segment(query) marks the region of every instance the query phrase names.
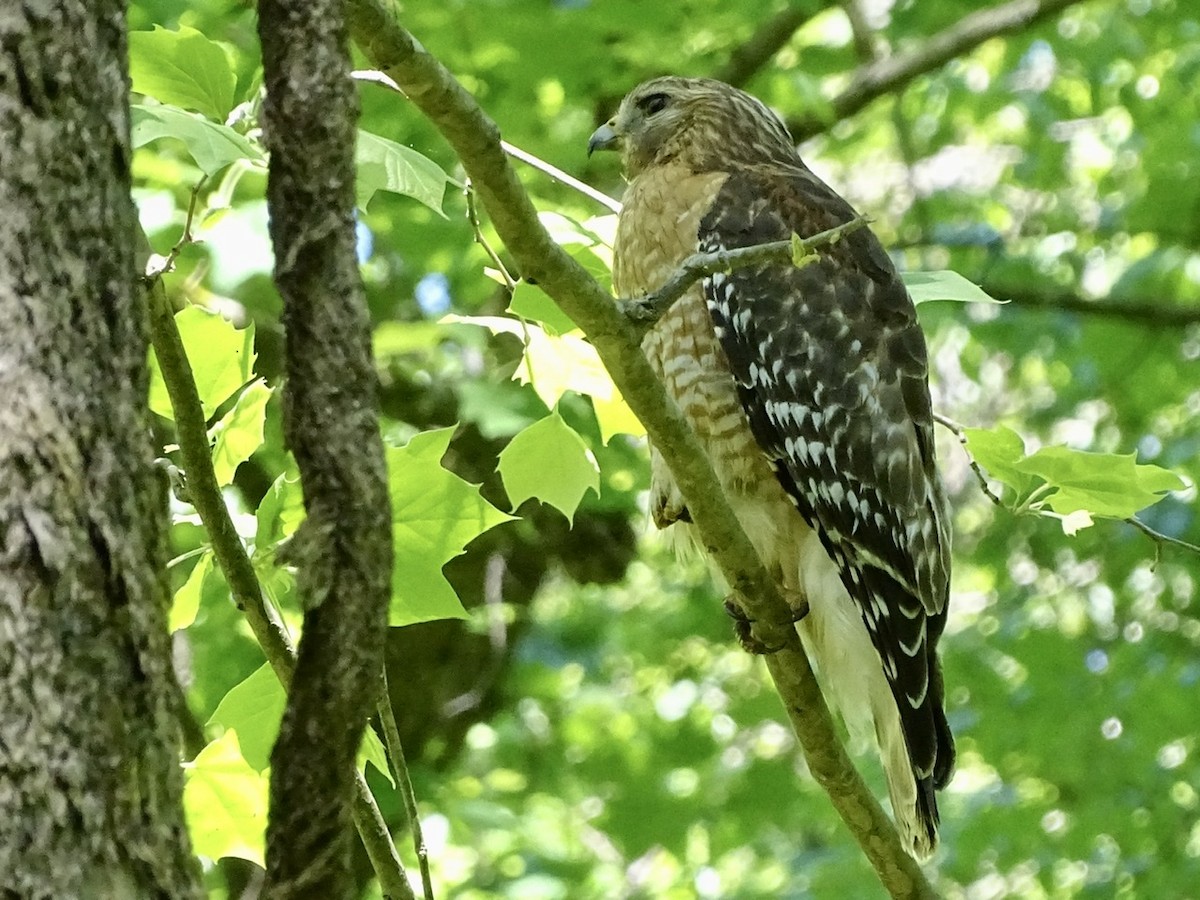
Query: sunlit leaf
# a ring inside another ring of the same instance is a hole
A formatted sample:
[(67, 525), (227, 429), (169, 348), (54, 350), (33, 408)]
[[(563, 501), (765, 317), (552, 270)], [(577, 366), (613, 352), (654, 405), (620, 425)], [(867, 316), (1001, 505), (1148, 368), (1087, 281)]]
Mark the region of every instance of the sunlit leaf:
[[(221, 316), (194, 305), (188, 305), (174, 317), (181, 335), (206, 418), (235, 391), (250, 380), (256, 356), (254, 349), (254, 328), (252, 324), (239, 330)], [(151, 353), (150, 409), (168, 419), (175, 418), (156, 357)]]
[(1011, 429), (1001, 425), (992, 429), (974, 428), (964, 428), (968, 450), (976, 462), (985, 469), (988, 475), (1008, 485), (1019, 499), (1026, 496), (1036, 484), (1036, 479), (1016, 466), (1025, 456), (1025, 446), (1022, 437)]
[(514, 288), (508, 311), (513, 314), (540, 324), (554, 334), (563, 334), (576, 329), (576, 325), (540, 287), (521, 280)]
[[(208, 725), (217, 725), (238, 734), (241, 755), (252, 770), (262, 772), (269, 768), (271, 751), (277, 738), (286, 702), (286, 693), (269, 665), (264, 664), (226, 694), (209, 720)], [(369, 761), (392, 783), (391, 775), (382, 743), (372, 729), (366, 728), (358, 754), (359, 770)]]
[(238, 159), (263, 160), (263, 154), (252, 142), (231, 128), (211, 121), (198, 114), (167, 105), (131, 104), (131, 138), (133, 147), (138, 148), (160, 138), (173, 138), (181, 141), (196, 164), (207, 175), (212, 175)]
[(905, 271), (900, 274), (915, 304), (941, 300), (965, 302), (1002, 303), (1006, 302), (992, 297), (975, 284), (954, 271), (944, 270), (940, 271)]
[(207, 745), (193, 761), (184, 764), (184, 808), (194, 852), (214, 860), (224, 857), (238, 857), (264, 866), (264, 843), (268, 804), (268, 777), (252, 768), (243, 757), (236, 732), (228, 729), (221, 737)]
[(272, 394), (272, 389), (260, 378), (244, 390), (233, 407), (211, 430), (210, 436), (216, 435), (212, 454), (213, 464), (218, 484), (225, 485), (230, 483), (238, 466), (247, 459), (262, 445), (266, 415), (266, 406)]
[(208, 721), (209, 726), (217, 725), (237, 732), (242, 755), (249, 765), (261, 772), (269, 766), (271, 750), (277, 736), (286, 700), (285, 692), (277, 677), (268, 664), (264, 664), (227, 692)]
[(184, 584), (175, 592), (169, 615), (168, 625), (171, 632), (186, 628), (194, 622), (200, 606), (204, 583), (213, 570), (214, 557), (212, 552), (205, 550), (197, 561)]
[(599, 470), (595, 460), (583, 439), (568, 424), (556, 412), (529, 426), (516, 435), (500, 454), (499, 470), (514, 510), (532, 496), (559, 509), (570, 521), (588, 489), (599, 493)]
[(356, 202), (359, 208), (365, 209), (376, 191), (383, 190), (410, 196), (443, 216), (442, 203), (445, 187), (449, 180), (445, 172), (434, 162), (411, 148), (379, 136), (359, 130), (356, 152), (357, 175), (356, 190)]
[(591, 396), (604, 443), (616, 434), (623, 433), (639, 436), (645, 433), (645, 429), (621, 396), (591, 344), (577, 334), (554, 335), (536, 325), (501, 316), (483, 316), (471, 317), (452, 315), (442, 321), (479, 325), (497, 333), (508, 333), (520, 337), (526, 344), (525, 356), (512, 375), (514, 379), (531, 385), (548, 409), (553, 409), (567, 390)]
[(1135, 454), (1122, 455), (1086, 452), (1059, 446), (1041, 448), (1016, 465), (1019, 470), (1040, 477), (1057, 490), (1048, 497), (1047, 504), (1056, 512), (1064, 515), (1084, 510), (1094, 516), (1126, 518), (1159, 501), (1165, 492), (1182, 489), (1187, 485), (1178, 475), (1155, 465), (1138, 465)]
[(177, 32), (158, 27), (151, 31), (134, 31), (129, 34), (129, 63), (133, 91), (152, 97), (163, 103), (195, 111), (222, 124), (233, 107), (236, 79), (225, 48), (192, 28), (180, 26)]
[(262, 500), (256, 513), (257, 524), (255, 542), (256, 554), (269, 549), (280, 541), (292, 535), (305, 516), (305, 510), (299, 475), (293, 460), (289, 457), (288, 469), (278, 476)]
[(453, 427), (417, 434), (405, 447), (388, 449), (387, 455), (394, 527), (395, 559), (390, 624), (398, 625), (449, 617), (465, 617), (465, 610), (441, 570), (444, 564), (462, 552), (467, 543), (486, 530), (512, 518), (483, 499), (477, 488), (445, 469), (441, 463), (454, 431)]

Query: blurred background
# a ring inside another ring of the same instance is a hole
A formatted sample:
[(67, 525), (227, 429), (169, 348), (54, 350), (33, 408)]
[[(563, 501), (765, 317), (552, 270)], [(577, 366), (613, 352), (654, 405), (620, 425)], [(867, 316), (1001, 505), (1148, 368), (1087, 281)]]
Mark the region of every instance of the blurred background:
[[(404, 24), (463, 82), (513, 144), (616, 198), (623, 188), (616, 157), (586, 157), (587, 137), (637, 82), (664, 73), (724, 78), (761, 97), (789, 123), (807, 163), (872, 220), (902, 269), (954, 269), (1009, 304), (930, 303), (919, 308), (930, 346), (935, 408), (966, 426), (1009, 425), (1028, 443), (1130, 454), (1200, 481), (1200, 7), (1190, 0), (1040, 0), (986, 7), (971, 2), (636, 0), (413, 0), (401, 6)], [(644, 442), (621, 435), (603, 443), (587, 398), (568, 394), (559, 411), (587, 439), (601, 474), (573, 521), (532, 499), (445, 568), (470, 616), (393, 629), (389, 651), (393, 698), (411, 765), (439, 896), (459, 898), (851, 898), (883, 895), (865, 860), (806, 771), (760, 660), (741, 652), (704, 563), (676, 561), (649, 527), (642, 497), (648, 475)], [(954, 601), (944, 649), (950, 722), (959, 740), (959, 772), (941, 799), (943, 846), (930, 870), (940, 894), (950, 898), (1200, 897), (1200, 555), (1154, 542), (1126, 523), (1102, 520), (1070, 537), (1056, 520), (1001, 509), (984, 497), (956, 439), (943, 429), (940, 464), (955, 507)], [(535, 391), (512, 377), (522, 354), (518, 339), (470, 325), (438, 325), (445, 314), (500, 315), (510, 300), (474, 234), (462, 189), (448, 184), (440, 214), (409, 197), (379, 192), (360, 216), (360, 240), (389, 436), (458, 424), (445, 464), (503, 510), (512, 510), (495, 470), (498, 454), (516, 432), (548, 413)], [(206, 184), (198, 239), (181, 253), (176, 290), (255, 328), (260, 371), (272, 383), (279, 377), (280, 303), (273, 289), (262, 170)], [(189, 700), (198, 723), (206, 721), (223, 695), (262, 663), (230, 604), (213, 599), (181, 636), (190, 658)], [(253, 96), (259, 61), (251, 9), (236, 0), (134, 0), (131, 29), (187, 25), (228, 46), (243, 96)], [(134, 168), (142, 220), (161, 253), (177, 239), (198, 173), (184, 150), (162, 141), (139, 150)], [(421, 152), (461, 183), (462, 169), (433, 129), (400, 94), (364, 83), (362, 128)], [(609, 234), (608, 209), (535, 167), (516, 165), (547, 222), (570, 233)], [(236, 488), (252, 511), (283, 467), (277, 399), (268, 406), (268, 442), (237, 474)], [(1157, 531), (1200, 543), (1194, 486), (1143, 512)], [(210, 873), (214, 897), (254, 880), (248, 866)], [(397, 830), (405, 818), (391, 787), (372, 781)], [(885, 796), (875, 754), (860, 754), (864, 775)], [(199, 539), (182, 525), (174, 535), (181, 552)]]

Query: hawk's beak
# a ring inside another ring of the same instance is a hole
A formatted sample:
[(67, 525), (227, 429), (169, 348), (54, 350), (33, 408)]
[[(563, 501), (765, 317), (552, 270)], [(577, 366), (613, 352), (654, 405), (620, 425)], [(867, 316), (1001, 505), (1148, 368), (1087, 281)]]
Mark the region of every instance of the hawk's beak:
[(588, 143), (587, 153), (589, 157), (597, 150), (606, 150), (611, 149), (616, 145), (619, 140), (619, 135), (608, 122), (598, 128), (591, 136)]

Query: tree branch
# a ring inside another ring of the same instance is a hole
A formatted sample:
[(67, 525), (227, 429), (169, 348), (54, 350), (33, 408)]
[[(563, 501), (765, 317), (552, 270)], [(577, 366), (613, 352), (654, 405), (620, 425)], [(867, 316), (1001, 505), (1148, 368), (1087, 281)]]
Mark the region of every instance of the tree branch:
[[(283, 625), (265, 604), (256, 572), (231, 519), (213, 469), (206, 424), (195, 382), (166, 292), (159, 278), (148, 283), (152, 343), (171, 401), (189, 497), (207, 533), (215, 557), (236, 605), (244, 614), (256, 640), (285, 690), (290, 688), (295, 665), (295, 651)], [(356, 826), (385, 896), (397, 900), (416, 900), (382, 815), (360, 771), (358, 774), (354, 812)]]
[(366, 301), (356, 257), (354, 207), (357, 94), (348, 74), (351, 68), (343, 6), (339, 0), (315, 0), (297, 5), (284, 0), (259, 0), (258, 21), (266, 92), (263, 107), (264, 134), (270, 152), (267, 189), (276, 283), (284, 305), (285, 353), (284, 434), (299, 466), (307, 516), (292, 539), (299, 595), (306, 611), (291, 689), (272, 755), (265, 894), (273, 898), (349, 896), (351, 890), (350, 829), (356, 794), (361, 796), (356, 759), (368, 718), (378, 701), (393, 563), (391, 517)]
[(832, 124), (854, 114), (882, 95), (899, 90), (916, 78), (973, 49), (991, 38), (1023, 30), (1083, 0), (1011, 0), (1006, 3), (970, 13), (955, 24), (921, 41), (917, 49), (885, 58), (859, 67), (852, 73), (849, 85), (831, 100), (829, 118), (810, 115), (789, 119), (788, 127), (796, 141), (802, 141), (824, 131)]
[(788, 5), (774, 16), (763, 22), (747, 41), (732, 52), (728, 60), (712, 77), (738, 87), (743, 86), (786, 45), (793, 35), (816, 14), (832, 4), (832, 0), (821, 2), (792, 0)]
[(1025, 288), (1008, 288), (998, 284), (986, 283), (981, 286), (990, 296), (1011, 301), (1011, 310), (1062, 311), (1120, 319), (1143, 326), (1161, 328), (1183, 328), (1200, 323), (1200, 305), (1185, 306), (1175, 302), (1162, 302), (1133, 300), (1116, 297), (1089, 299), (1072, 292), (1041, 293)]
[(617, 300), (620, 310), (643, 330), (647, 330), (699, 279), (717, 273), (759, 264), (791, 264), (800, 266), (815, 258), (820, 248), (834, 245), (843, 237), (866, 226), (870, 219), (858, 215), (854, 219), (807, 238), (799, 238), (706, 253), (696, 253), (686, 259), (674, 275), (658, 290), (643, 297)]
[(454, 78), (398, 22), (395, 0), (350, 0), (347, 6), (353, 36), (374, 65), (392, 77), (456, 150), (496, 229), (525, 276), (535, 280), (587, 334), (629, 405), (643, 422), (682, 491), (705, 546), (753, 621), (754, 637), (781, 650), (765, 658), (813, 774), (826, 791), (893, 898), (933, 898), (935, 893), (916, 862), (906, 853), (891, 822), (852, 765), (836, 735), (831, 718), (793, 625), (791, 611), (762, 565), (721, 490), (708, 459), (678, 409), (671, 403), (642, 353), (638, 333), (607, 293), (550, 238), (504, 154), (496, 126)]

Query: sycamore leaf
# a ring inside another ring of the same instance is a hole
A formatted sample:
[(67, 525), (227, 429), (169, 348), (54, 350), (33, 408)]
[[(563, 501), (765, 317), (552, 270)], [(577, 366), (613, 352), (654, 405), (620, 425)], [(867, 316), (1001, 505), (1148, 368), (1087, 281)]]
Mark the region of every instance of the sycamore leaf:
[(272, 394), (272, 389), (261, 379), (257, 379), (242, 392), (232, 409), (210, 431), (210, 438), (215, 434), (215, 441), (212, 453), (213, 464), (218, 484), (223, 486), (231, 483), (238, 466), (249, 458), (263, 443), (267, 404)]
[(256, 515), (255, 554), (264, 553), (276, 544), (293, 534), (306, 515), (299, 475), (294, 460), (289, 457), (287, 468), (275, 481), (260, 503)]
[(389, 624), (400, 625), (443, 618), (463, 618), (467, 614), (441, 570), (445, 563), (462, 553), (468, 543), (483, 532), (512, 518), (482, 498), (478, 490), (440, 465), (453, 434), (454, 427), (419, 433), (405, 447), (388, 449), (387, 455), (394, 530), (395, 563)]
[(260, 772), (269, 766), (270, 753), (276, 738), (286, 701), (284, 689), (268, 664), (264, 664), (226, 693), (209, 719), (207, 726), (219, 725), (227, 731), (237, 731), (241, 755), (252, 768)]
[[(181, 335), (206, 418), (211, 417), (218, 406), (239, 388), (251, 379), (255, 358), (253, 325), (239, 330), (221, 316), (194, 305), (188, 305), (174, 317)], [(150, 359), (151, 379), (149, 402), (151, 410), (173, 421), (173, 412), (157, 359), (152, 354)]]
[(214, 557), (212, 551), (206, 550), (201, 555), (184, 584), (175, 592), (169, 614), (168, 627), (171, 632), (186, 628), (194, 622), (198, 612), (205, 582), (213, 570)]
[(224, 47), (192, 28), (181, 26), (177, 32), (157, 27), (152, 31), (134, 31), (129, 33), (129, 56), (132, 91), (155, 98), (162, 103), (196, 111), (217, 122), (224, 123), (234, 105), (236, 77)]
[(441, 321), (479, 325), (497, 333), (509, 333), (521, 338), (526, 344), (525, 356), (512, 375), (514, 379), (531, 385), (548, 409), (554, 409), (565, 391), (571, 390), (591, 397), (604, 443), (608, 442), (614, 434), (623, 433), (639, 436), (645, 433), (644, 428), (625, 402), (605, 369), (592, 345), (578, 334), (552, 335), (535, 324), (501, 316), (470, 317), (451, 315)]
[(1002, 482), (1013, 490), (1019, 499), (1027, 496), (1038, 481), (1015, 465), (1025, 457), (1025, 443), (1018, 433), (1007, 427), (1000, 426), (992, 429), (974, 428), (964, 428), (968, 449), (973, 459), (994, 478)]
[(357, 177), (356, 186), (356, 202), (359, 208), (364, 210), (376, 191), (383, 190), (405, 195), (417, 200), (443, 217), (442, 202), (445, 186), (451, 180), (438, 165), (413, 149), (379, 136), (359, 130), (356, 150)]
[(518, 432), (499, 456), (499, 470), (514, 510), (528, 498), (533, 497), (558, 509), (571, 521), (585, 493), (589, 490), (599, 493), (599, 471), (595, 460), (582, 438), (556, 412)]
[(1008, 302), (993, 298), (979, 287), (956, 272), (949, 270), (937, 271), (910, 271), (901, 273), (901, 277), (907, 288), (914, 304), (942, 300), (961, 302), (979, 302), (996, 304)]
[(1122, 519), (1132, 516), (1142, 509), (1161, 500), (1164, 492), (1182, 489), (1187, 485), (1177, 474), (1157, 466), (1136, 464), (1136, 454), (1122, 455), (1086, 452), (1059, 446), (1042, 448), (1017, 464), (1018, 470), (1041, 478), (1055, 490), (1047, 499), (1048, 507), (1063, 515), (1084, 511), (1092, 515)]
[(191, 763), (185, 763), (184, 809), (194, 852), (213, 860), (225, 857), (238, 857), (264, 866), (264, 843), (268, 804), (268, 776), (247, 764), (239, 748), (238, 735), (234, 730), (227, 730), (224, 735), (206, 746)]
[(525, 319), (539, 323), (550, 332), (554, 334), (564, 334), (576, 329), (576, 325), (541, 288), (525, 281), (520, 281), (515, 286), (509, 306), (508, 312)]
[[(241, 756), (252, 770), (263, 772), (269, 767), (271, 751), (277, 737), (286, 701), (284, 689), (268, 664), (264, 664), (227, 693), (209, 719), (208, 726), (217, 725), (237, 734), (239, 738)], [(361, 771), (368, 760), (394, 785), (382, 743), (372, 729), (366, 728), (358, 755), (358, 766)]]
[(201, 115), (167, 105), (135, 104), (131, 104), (131, 142), (135, 149), (160, 138), (173, 138), (181, 141), (196, 164), (205, 174), (211, 176), (238, 159), (263, 160), (263, 153), (255, 144), (233, 129), (205, 118)]

